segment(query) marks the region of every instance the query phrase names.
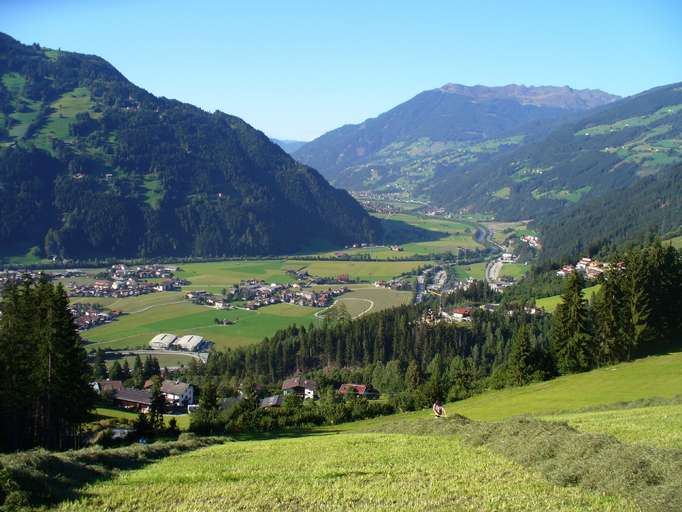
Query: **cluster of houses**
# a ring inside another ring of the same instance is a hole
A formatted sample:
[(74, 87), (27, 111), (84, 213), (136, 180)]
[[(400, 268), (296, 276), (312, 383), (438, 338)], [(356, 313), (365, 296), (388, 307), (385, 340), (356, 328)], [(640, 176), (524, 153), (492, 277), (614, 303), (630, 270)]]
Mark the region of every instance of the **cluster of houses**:
[[(107, 278), (98, 279), (90, 284), (78, 284), (72, 281), (68, 286), (70, 296), (112, 297), (116, 298), (136, 296), (156, 292), (179, 290), (181, 286), (189, 284), (186, 280), (175, 278), (174, 273), (178, 269), (174, 267), (166, 267), (157, 265), (129, 266), (122, 264), (116, 264), (109, 269)], [(150, 282), (145, 279), (154, 279), (158, 281)]]
[(155, 350), (177, 350), (191, 352), (205, 352), (214, 344), (199, 335), (185, 335), (179, 337), (173, 334), (167, 333), (160, 333), (153, 337), (149, 344), (150, 349)]
[(598, 261), (585, 257), (579, 260), (575, 265), (565, 265), (555, 273), (560, 277), (566, 277), (574, 272), (578, 272), (584, 275), (588, 279), (596, 279), (603, 274), (609, 267), (608, 263)]
[(78, 329), (82, 331), (110, 322), (119, 316), (121, 313), (115, 310), (106, 310), (103, 308), (96, 305), (90, 304), (75, 303), (70, 305), (69, 308), (73, 316)]
[(409, 281), (405, 279), (401, 279), (397, 279), (385, 280), (378, 280), (373, 283), (374, 286), (378, 288), (384, 288), (400, 290), (404, 290), (411, 289), (412, 287)]
[[(92, 383), (93, 389), (101, 396), (112, 400), (115, 406), (125, 410), (147, 413), (149, 411), (152, 401), (152, 391), (153, 381), (147, 380), (144, 385), (144, 389), (126, 388), (120, 380), (100, 380)], [(166, 402), (167, 411), (186, 411), (189, 406), (195, 403), (195, 390), (193, 385), (174, 380), (163, 380), (159, 389)]]
[(440, 323), (450, 323), (471, 322), (474, 308), (470, 307), (453, 307), (451, 308), (443, 308), (438, 311), (435, 311), (430, 308), (424, 312), (420, 320), (421, 323), (425, 325), (434, 325)]
[(541, 246), (540, 239), (536, 236), (528, 235), (524, 235), (519, 239), (523, 242), (534, 248), (538, 248)]
[[(261, 400), (259, 406), (262, 408), (281, 407), (287, 395), (294, 395), (303, 400), (314, 399), (319, 398), (317, 383), (313, 380), (305, 378), (301, 376), (296, 376), (284, 381), (282, 385), (282, 393), (278, 395), (269, 396)], [(361, 384), (347, 383), (341, 385), (337, 392), (340, 396), (347, 397), (354, 396), (363, 397), (370, 400), (374, 400), (380, 398), (380, 393), (369, 384)]]
[(262, 281), (242, 281), (238, 287), (229, 291), (225, 297), (217, 297), (204, 291), (193, 291), (186, 294), (186, 298), (196, 304), (201, 304), (211, 306), (217, 309), (229, 309), (233, 307), (228, 301), (233, 300), (245, 300), (244, 309), (255, 310), (265, 306), (281, 303), (297, 304), (297, 305), (322, 308), (330, 306), (334, 298), (339, 296), (349, 291), (346, 287), (331, 288), (321, 291), (308, 290), (309, 286), (295, 283), (285, 285), (276, 283), (268, 284)]

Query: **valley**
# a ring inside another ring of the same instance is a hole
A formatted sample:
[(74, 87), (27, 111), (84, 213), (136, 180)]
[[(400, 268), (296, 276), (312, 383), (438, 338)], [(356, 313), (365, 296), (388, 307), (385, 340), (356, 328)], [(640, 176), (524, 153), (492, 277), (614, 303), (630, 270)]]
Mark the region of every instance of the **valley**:
[(14, 2), (0, 9), (0, 512), (59, 511), (475, 511), (682, 511), (682, 85), (678, 77), (680, 8), (671, 4), (530, 6), (521, 3), (392, 5), (230, 5), (210, 0), (199, 9), (171, 0), (164, 6), (69, 2), (56, 8)]

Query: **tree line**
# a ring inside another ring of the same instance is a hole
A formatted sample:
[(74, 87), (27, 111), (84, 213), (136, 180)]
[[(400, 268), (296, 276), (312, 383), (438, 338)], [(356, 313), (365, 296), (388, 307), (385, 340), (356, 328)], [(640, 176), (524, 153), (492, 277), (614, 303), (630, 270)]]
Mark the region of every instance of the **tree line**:
[(90, 384), (90, 369), (82, 342), (68, 307), (68, 299), (61, 285), (54, 285), (45, 280), (34, 283), (28, 280), (21, 284), (7, 284), (0, 305), (0, 379), (0, 450), (10, 451), (40, 446), (56, 449), (72, 447), (77, 444), (80, 425), (87, 420), (88, 412), (94, 404), (95, 396)]

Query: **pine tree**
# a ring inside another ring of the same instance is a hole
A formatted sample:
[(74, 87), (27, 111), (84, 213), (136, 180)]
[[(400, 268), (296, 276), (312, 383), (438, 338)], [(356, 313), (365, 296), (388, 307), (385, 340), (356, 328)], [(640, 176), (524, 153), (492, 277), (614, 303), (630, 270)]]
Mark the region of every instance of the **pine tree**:
[(562, 374), (578, 372), (588, 370), (593, 364), (594, 350), (592, 337), (589, 328), (587, 303), (582, 295), (583, 278), (575, 271), (569, 279), (561, 302), (557, 307), (554, 314), (552, 329), (552, 344), (558, 370)]
[(93, 376), (94, 380), (104, 380), (108, 378), (108, 373), (106, 365), (104, 358), (104, 354), (102, 350), (98, 348), (96, 352), (95, 358), (92, 371)]
[(123, 377), (123, 371), (121, 366), (119, 362), (115, 361), (112, 365), (112, 366), (109, 372), (109, 378), (112, 380), (124, 380)]
[(161, 386), (159, 378), (154, 378), (151, 393), (151, 403), (148, 418), (149, 425), (155, 432), (159, 432), (163, 430), (164, 424), (164, 420), (163, 416), (166, 406), (165, 398), (161, 391)]
[(508, 374), (511, 385), (520, 386), (526, 384), (532, 380), (533, 366), (533, 352), (532, 348), (525, 324), (521, 324), (517, 329), (512, 338), (511, 349), (508, 366)]
[(414, 359), (411, 359), (407, 367), (405, 374), (405, 381), (406, 387), (408, 391), (413, 391), (417, 389), (421, 383), (422, 380), (418, 365), (417, 364)]
[(142, 389), (144, 387), (145, 379), (143, 365), (140, 356), (136, 355), (132, 372), (131, 377), (133, 381), (133, 386), (138, 389)]
[(622, 291), (619, 286), (619, 275), (615, 272), (609, 272), (602, 284), (594, 302), (595, 340), (598, 352), (598, 359), (601, 364), (613, 364), (626, 358), (626, 341), (623, 335), (623, 298)]

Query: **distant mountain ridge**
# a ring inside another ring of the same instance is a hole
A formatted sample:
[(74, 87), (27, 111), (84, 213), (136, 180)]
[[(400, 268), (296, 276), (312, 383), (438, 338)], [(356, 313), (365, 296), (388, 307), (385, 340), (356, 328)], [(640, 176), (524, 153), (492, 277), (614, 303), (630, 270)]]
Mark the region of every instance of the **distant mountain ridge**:
[(285, 151), (290, 154), (295, 152), (307, 143), (306, 141), (291, 140), (279, 139), (271, 138), (271, 141), (278, 145)]
[(333, 188), (314, 170), (295, 161), (264, 135), (240, 119), (220, 112), (210, 114), (192, 105), (154, 96), (126, 80), (113, 66), (99, 57), (24, 45), (0, 32), (0, 247), (3, 254), (17, 254), (31, 248), (33, 252), (76, 258), (136, 256), (228, 256), (284, 254), (308, 248), (311, 242), (339, 245), (361, 240), (372, 241), (379, 236), (380, 226), (347, 192)]
[(432, 183), (430, 196), (434, 201), (451, 209), (494, 213), (497, 217), (510, 219), (533, 218), (565, 205), (578, 204), (584, 199), (596, 197), (614, 190), (628, 187), (644, 177), (656, 174), (669, 166), (682, 163), (682, 82), (659, 87), (625, 98), (593, 111), (589, 111), (579, 119), (563, 123), (542, 139), (519, 147), (506, 154), (467, 167), (457, 172), (442, 175)]
[(585, 89), (579, 90), (566, 86), (529, 86), (513, 84), (497, 87), (490, 87), (481, 85), (471, 86), (449, 83), (439, 88), (444, 92), (466, 96), (481, 101), (496, 99), (509, 99), (517, 101), (524, 105), (532, 105), (540, 107), (551, 107), (572, 110), (584, 110), (600, 106), (621, 98), (597, 89)]
[(422, 92), (411, 99), (376, 117), (355, 125), (347, 125), (331, 131), (305, 145), (293, 154), (296, 159), (317, 169), (334, 184), (350, 189), (361, 190), (403, 190), (414, 191), (445, 169), (467, 165), (518, 145), (526, 140), (548, 132), (556, 123), (573, 117), (591, 107), (605, 105), (618, 97), (596, 90), (579, 91), (566, 87), (533, 87), (510, 85), (502, 87), (466, 86), (455, 84), (447, 84), (439, 88)]

